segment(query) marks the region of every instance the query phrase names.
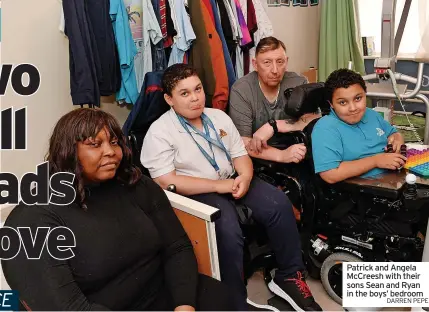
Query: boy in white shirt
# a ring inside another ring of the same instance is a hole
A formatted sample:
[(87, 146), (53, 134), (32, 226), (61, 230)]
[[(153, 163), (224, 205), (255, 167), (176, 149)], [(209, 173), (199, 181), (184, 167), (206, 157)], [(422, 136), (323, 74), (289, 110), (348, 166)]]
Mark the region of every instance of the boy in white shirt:
[(282, 191), (254, 176), (252, 161), (248, 155), (241, 137), (229, 116), (221, 110), (205, 108), (205, 95), (202, 84), (195, 70), (186, 64), (176, 64), (166, 69), (163, 79), (164, 96), (171, 109), (152, 124), (144, 140), (141, 157), (141, 162), (149, 171), (152, 178), (164, 189), (171, 184), (175, 185), (178, 193), (221, 210), (221, 216), (216, 222), (216, 229), (222, 281), (229, 285), (235, 296), (237, 310), (249, 310), (246, 301), (247, 293), (243, 278), (243, 246), (244, 242), (234, 202), (240, 202), (251, 209), (255, 220), (265, 227), (276, 256), (279, 268), (274, 279), (269, 285), (272, 291), (286, 300), (297, 310), (322, 310), (315, 301), (303, 277), (304, 265), (302, 261), (300, 239), (291, 203), (288, 198)]

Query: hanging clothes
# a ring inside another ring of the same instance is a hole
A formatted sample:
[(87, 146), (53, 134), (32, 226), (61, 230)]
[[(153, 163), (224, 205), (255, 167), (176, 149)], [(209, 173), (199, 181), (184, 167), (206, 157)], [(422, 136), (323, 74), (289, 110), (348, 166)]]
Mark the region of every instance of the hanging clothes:
[(223, 50), (222, 43), (214, 25), (211, 20), (211, 17), (207, 8), (204, 4), (201, 5), (202, 11), (202, 17), (206, 28), (208, 33), (210, 50), (210, 54), (213, 66), (213, 69), (215, 77), (215, 92), (213, 96), (212, 107), (226, 111), (229, 96), (228, 77)]
[(254, 7), (252, 0), (240, 0), (240, 2), (248, 29), (252, 40), (251, 42), (242, 48), (243, 52), (244, 75), (248, 75), (250, 68), (250, 49), (255, 47), (254, 38), (254, 33), (258, 30), (257, 24), (256, 15)]
[(219, 15), (219, 12), (215, 0), (210, 0), (211, 8), (210, 12), (211, 11), (213, 12), (215, 23), (215, 27), (218, 34), (220, 38), (222, 45), (224, 58), (224, 62), (226, 67), (228, 78), (228, 83), (229, 89), (230, 89), (237, 79), (236, 76), (235, 72), (229, 52), (227, 44), (224, 36), (222, 27)]
[[(156, 44), (151, 45), (152, 50), (151, 51), (153, 56), (152, 59), (152, 71), (161, 71), (166, 69), (167, 65), (167, 61), (165, 53), (164, 44), (163, 40), (161, 40)], [(159, 25), (161, 30), (161, 34), (162, 38), (164, 38), (162, 32), (161, 17), (160, 0), (152, 0), (152, 6)]]
[(137, 49), (134, 43), (129, 23), (129, 16), (123, 0), (110, 0), (110, 14), (118, 51), (121, 70), (121, 87), (119, 91), (116, 95), (116, 99), (118, 102), (122, 102), (135, 104), (137, 100), (139, 92), (138, 92), (135, 72), (134, 67), (134, 58), (137, 53)]
[(216, 87), (216, 80), (214, 70), (214, 64), (211, 57), (211, 50), (209, 40), (214, 36), (210, 35), (207, 29), (206, 29), (203, 17), (203, 10), (204, 4), (200, 1), (188, 1), (191, 24), (198, 40), (195, 40), (191, 47), (188, 60), (189, 64), (195, 68), (203, 84), (206, 97), (206, 107), (213, 107), (213, 103)]
[(91, 105), (100, 106), (100, 95), (108, 96), (115, 93), (120, 89), (121, 83), (121, 74), (115, 40), (109, 13), (109, 8), (110, 4), (109, 0), (67, 0), (62, 3), (63, 7), (64, 21), (64, 34), (69, 38), (69, 50), (70, 56), (69, 60), (70, 74), (70, 92), (72, 99), (73, 105), (82, 105), (86, 104)]
[(166, 18), (167, 11), (166, 0), (159, 0), (160, 10), (161, 28), (161, 32), (164, 39), (167, 37), (167, 16)]
[(196, 38), (190, 19), (187, 12), (186, 13), (185, 4), (183, 0), (174, 0), (175, 5), (174, 10), (178, 19), (177, 30), (180, 35), (173, 44), (168, 64), (168, 66), (178, 63), (183, 63), (185, 54), (190, 48), (193, 42)]
[[(261, 0), (252, 0), (255, 10), (256, 17), (257, 23), (257, 30), (254, 34), (254, 42), (255, 46), (258, 44), (261, 39), (273, 35), (273, 28), (272, 24), (264, 7)], [(250, 48), (249, 55), (250, 58), (254, 58), (256, 49), (255, 47), (251, 49)], [(249, 72), (254, 70), (252, 63), (250, 61), (249, 66)]]
[(245, 46), (251, 42), (251, 39), (249, 31), (243, 14), (239, 0), (231, 0), (235, 3), (237, 15), (237, 19), (241, 30), (242, 36), (240, 43), (241, 46)]
[(159, 24), (156, 17), (152, 4), (149, 0), (140, 0), (142, 4), (142, 39), (138, 48), (138, 52), (135, 58), (135, 67), (137, 82), (137, 87), (140, 91), (144, 81), (145, 73), (153, 71), (152, 54), (151, 42), (154, 46), (162, 39), (162, 35)]

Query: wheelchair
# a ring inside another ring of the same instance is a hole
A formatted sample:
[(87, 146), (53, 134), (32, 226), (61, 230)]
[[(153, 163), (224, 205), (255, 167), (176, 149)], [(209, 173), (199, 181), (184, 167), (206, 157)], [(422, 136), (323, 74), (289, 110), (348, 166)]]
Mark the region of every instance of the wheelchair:
[[(312, 278), (320, 279), (329, 296), (338, 303), (342, 305), (342, 262), (377, 261), (413, 261), (420, 262), (425, 244), (418, 236), (418, 224), (422, 217), (427, 219), (427, 214), (422, 213), (423, 208), (429, 206), (429, 186), (419, 183), (415, 189), (409, 190), (405, 182), (405, 172), (391, 172), (373, 179), (356, 178), (330, 185), (315, 174), (311, 151), (311, 132), (318, 119), (314, 119), (303, 131), (280, 134), (271, 140), (270, 145), (282, 149), (297, 143), (304, 143), (307, 148), (307, 155), (300, 164), (281, 164), (264, 160), (254, 159), (255, 174), (267, 182), (285, 191), (298, 213), (297, 221), (300, 233), (304, 261), (308, 273)], [(299, 95), (287, 104), (287, 113), (298, 116), (311, 111), (321, 110), (323, 115), (328, 112), (323, 92), (323, 83), (315, 86), (307, 86), (307, 93), (300, 90), (292, 90)], [(309, 97), (309, 93), (319, 94)]]
[[(123, 131), (128, 141), (128, 145), (132, 152), (132, 160), (134, 164), (140, 168), (145, 175), (150, 177), (148, 170), (141, 165), (140, 156), (144, 138), (151, 124), (156, 120), (164, 113), (168, 111), (170, 107), (165, 101), (161, 89), (156, 88), (152, 88), (147, 92), (142, 91), (138, 101), (142, 105), (134, 105), (123, 127)], [(262, 227), (251, 218), (251, 211), (244, 206), (237, 206), (237, 212), (244, 238), (244, 273), (244, 281), (247, 286), (247, 280), (257, 271), (262, 270), (266, 283), (271, 282), (271, 271), (276, 268), (276, 263), (274, 254), (268, 246), (268, 238), (266, 233)], [(158, 72), (150, 72), (146, 74), (145, 81), (154, 81), (159, 80), (162, 75), (162, 71)], [(169, 191), (175, 192), (175, 185), (168, 186)]]

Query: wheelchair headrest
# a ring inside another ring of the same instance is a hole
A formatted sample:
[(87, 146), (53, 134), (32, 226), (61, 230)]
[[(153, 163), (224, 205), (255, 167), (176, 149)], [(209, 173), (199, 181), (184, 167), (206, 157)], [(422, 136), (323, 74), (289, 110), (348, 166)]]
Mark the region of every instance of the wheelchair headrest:
[(307, 113), (314, 113), (320, 110), (323, 115), (330, 112), (330, 106), (325, 92), (324, 83), (310, 83), (298, 86), (294, 88), (290, 88), (285, 90), (284, 95), (286, 99), (285, 112), (288, 115), (297, 118)]

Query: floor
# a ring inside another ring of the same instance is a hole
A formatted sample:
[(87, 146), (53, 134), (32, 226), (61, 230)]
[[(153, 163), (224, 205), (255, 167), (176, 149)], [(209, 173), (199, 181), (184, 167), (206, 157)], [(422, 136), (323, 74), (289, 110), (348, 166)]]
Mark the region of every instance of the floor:
[[(248, 287), (247, 285), (249, 299), (258, 304), (267, 304), (267, 301), (275, 295), (271, 292), (266, 285), (261, 272), (256, 272), (248, 282)], [(315, 280), (311, 278), (307, 278), (307, 282), (310, 288), (315, 299), (324, 311), (345, 311), (342, 307), (330, 298), (327, 294), (319, 280)], [(362, 308), (358, 309), (347, 309), (350, 311), (358, 311), (362, 312), (377, 311), (410, 311), (409, 308)]]

